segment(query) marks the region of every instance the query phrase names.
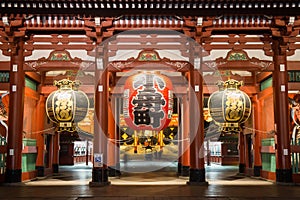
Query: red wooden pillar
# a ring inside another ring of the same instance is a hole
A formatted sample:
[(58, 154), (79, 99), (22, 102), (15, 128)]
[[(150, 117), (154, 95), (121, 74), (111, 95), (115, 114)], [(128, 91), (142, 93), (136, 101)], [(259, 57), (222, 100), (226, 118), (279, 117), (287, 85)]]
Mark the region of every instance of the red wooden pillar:
[[(178, 133), (178, 137), (177, 137), (179, 142), (178, 143), (178, 153), (177, 168), (177, 174), (178, 176), (182, 176), (182, 167), (183, 169), (182, 160), (182, 133), (181, 129), (178, 129), (177, 135)], [(181, 126), (177, 127), (179, 128)]]
[(88, 166), (89, 158), (89, 140), (86, 140), (86, 156), (85, 154), (86, 160), (85, 159), (86, 166)]
[[(118, 94), (115, 98), (116, 98), (116, 104), (115, 109), (116, 107), (115, 113), (116, 129), (116, 133), (115, 137), (117, 141), (120, 141), (120, 122), (121, 104), (121, 98)], [(119, 176), (121, 175), (120, 168), (120, 142), (117, 142), (115, 147), (116, 149), (116, 175)]]
[(114, 177), (116, 176), (116, 124), (114, 116), (115, 108), (115, 98), (114, 96), (110, 96), (110, 103), (108, 107), (108, 139), (109, 137), (108, 146), (108, 170), (109, 176)]
[(52, 169), (53, 173), (58, 173), (59, 171), (59, 154), (60, 146), (59, 148), (60, 143), (59, 134), (60, 134), (59, 132), (55, 132), (55, 135), (53, 137), (53, 156)]
[(94, 125), (95, 123), (94, 130), (94, 157), (93, 161), (92, 180), (90, 183), (90, 186), (98, 186), (109, 185), (110, 183), (108, 180), (107, 156), (107, 143), (108, 121), (108, 87), (107, 83), (108, 75), (106, 70), (101, 69), (97, 69), (95, 74), (96, 82), (96, 87), (94, 104), (95, 106)]
[(181, 150), (182, 154), (181, 157), (182, 167), (181, 176), (189, 176), (190, 164), (190, 139), (189, 141), (190, 135), (190, 119), (189, 104), (187, 95), (183, 95), (182, 97), (181, 122), (181, 141), (182, 139), (181, 146)]
[(239, 173), (245, 173), (246, 162), (245, 149), (246, 145), (245, 147), (245, 137), (243, 133), (243, 132), (242, 130), (239, 134)]
[(10, 69), (10, 81), (9, 102), (8, 137), (8, 143), (7, 145), (8, 149), (8, 153), (6, 163), (6, 176), (5, 181), (10, 183), (15, 182), (21, 182), (21, 178), (22, 170), (21, 171), (22, 163), (22, 151), (23, 125), (24, 105), (25, 75), (23, 69), (23, 64), (24, 60), (23, 55), (23, 41), (19, 41), (19, 50), (15, 54), (11, 56)]
[[(191, 141), (190, 150), (190, 173), (189, 180), (188, 184), (193, 185), (205, 185), (207, 184), (205, 176), (204, 144), (204, 127), (203, 104), (203, 79), (199, 71), (191, 69), (190, 74), (190, 93), (189, 97), (190, 105), (190, 110), (189, 110), (191, 118), (190, 119), (191, 123), (190, 124), (190, 137)], [(193, 90), (196, 93), (193, 96)]]
[[(261, 140), (260, 133), (257, 131), (255, 131), (254, 136), (254, 140), (253, 144), (254, 150), (254, 176), (260, 176), (262, 167), (261, 155), (260, 151), (261, 147)], [(257, 94), (253, 99), (254, 121), (255, 119), (254, 124), (255, 130), (261, 130), (261, 105), (258, 99)]]
[(183, 129), (183, 125), (182, 120), (183, 122), (182, 109), (182, 96), (176, 94), (177, 98), (177, 102), (178, 120), (178, 130), (177, 134), (178, 134), (177, 138), (179, 142), (178, 143), (178, 152), (177, 169), (177, 174), (178, 176), (182, 176), (182, 171), (183, 167), (182, 162), (182, 155), (183, 153), (182, 148), (183, 140), (182, 142), (183, 135), (182, 137)]
[[(113, 94), (111, 97), (112, 98), (111, 103), (112, 110), (113, 128), (113, 136), (112, 136), (114, 139), (113, 144), (111, 148), (113, 151), (114, 152), (112, 165), (108, 165), (111, 166), (113, 166), (108, 170), (112, 170), (112, 174), (109, 174), (109, 176), (120, 176), (121, 172), (120, 171), (120, 135), (119, 131), (120, 131), (119, 127), (120, 123), (120, 106), (121, 102), (120, 99), (120, 95)], [(109, 148), (108, 151), (110, 151)]]
[(45, 126), (44, 127), (45, 113), (45, 97), (42, 95), (40, 95), (40, 98), (37, 104), (36, 117), (36, 127), (37, 135), (36, 133), (37, 147), (37, 158), (36, 162), (37, 176), (44, 176), (44, 136), (42, 132), (40, 131), (44, 130)]
[(286, 55), (285, 48), (281, 46), (278, 40), (273, 40), (273, 48), (274, 54), (273, 58), (274, 64), (273, 80), (274, 102), (274, 116), (276, 139), (276, 182), (282, 182), (287, 183), (292, 182), (292, 178), (291, 155), (290, 148), (289, 125), (289, 112), (288, 108), (289, 104), (288, 99), (288, 79)]

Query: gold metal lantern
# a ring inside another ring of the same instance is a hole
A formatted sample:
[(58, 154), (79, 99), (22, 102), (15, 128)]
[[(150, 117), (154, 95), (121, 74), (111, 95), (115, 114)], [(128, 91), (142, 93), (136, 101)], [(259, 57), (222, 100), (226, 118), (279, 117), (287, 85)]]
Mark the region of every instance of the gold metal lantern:
[(49, 119), (58, 125), (58, 131), (67, 131), (71, 132), (75, 131), (76, 127), (76, 123), (82, 121), (86, 116), (88, 111), (89, 105), (89, 100), (86, 94), (78, 89), (80, 85), (80, 81), (72, 81), (68, 79), (63, 79), (59, 81), (54, 81), (54, 85), (59, 89), (51, 93), (48, 97), (46, 101), (46, 109), (47, 115)]
[(215, 92), (209, 97), (208, 102), (209, 112), (214, 121), (220, 126), (221, 131), (228, 132), (237, 132), (241, 131), (240, 125), (246, 121), (249, 117), (251, 113), (251, 102), (249, 96), (238, 88), (242, 85), (242, 81), (240, 82), (231, 78), (230, 80), (223, 82), (218, 82), (219, 90)]

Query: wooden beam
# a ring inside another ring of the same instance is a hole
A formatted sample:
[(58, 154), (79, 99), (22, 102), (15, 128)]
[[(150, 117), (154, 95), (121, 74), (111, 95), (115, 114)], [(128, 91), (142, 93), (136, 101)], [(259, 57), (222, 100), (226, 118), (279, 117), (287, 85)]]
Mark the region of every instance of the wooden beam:
[[(80, 90), (87, 94), (88, 95), (94, 94), (95, 92), (95, 86), (93, 85), (83, 85), (79, 87), (79, 91)], [(52, 92), (57, 90), (57, 87), (56, 86), (44, 85), (46, 86), (42, 86), (41, 90), (41, 94), (49, 95)]]
[(11, 90), (10, 89), (10, 84), (8, 83), (0, 83), (0, 90), (7, 91)]
[[(250, 1), (245, 2), (245, 8), (242, 7), (241, 3), (233, 0), (225, 1), (221, 0), (212, 2), (210, 1), (195, 1), (185, 0), (162, 3), (162, 1), (156, 0), (150, 2), (144, 0), (140, 1), (136, 0), (130, 1), (121, 1), (117, 3), (109, 1), (93, 1), (93, 3), (81, 0), (79, 1), (41, 1), (37, 2), (36, 1), (11, 3), (13, 2), (6, 0), (0, 4), (0, 9), (3, 13), (10, 14), (18, 13), (23, 14), (42, 14), (46, 13), (51, 14), (60, 14), (78, 16), (78, 15), (87, 16), (105, 16), (109, 17), (113, 14), (114, 16), (129, 15), (161, 15), (162, 13), (166, 15), (189, 16), (199, 16), (199, 12), (203, 16), (216, 16), (232, 14), (233, 15), (268, 15), (297, 16), (299, 13), (298, 6), (293, 7), (289, 2), (283, 0), (279, 1), (276, 1), (276, 7), (271, 4), (271, 7), (267, 8), (266, 2), (260, 2), (257, 7), (253, 5), (258, 2)], [(221, 8), (217, 7), (216, 4), (220, 4)], [(279, 6), (280, 2), (283, 6)]]
[(300, 71), (300, 61), (287, 61), (287, 70), (290, 71), (291, 70)]
[[(249, 95), (254, 95), (258, 93), (259, 92), (259, 88), (255, 86), (243, 86), (239, 89)], [(216, 86), (212, 85), (205, 85), (203, 88), (203, 94), (205, 95), (209, 95), (213, 93), (214, 92), (218, 91), (220, 89)]]
[(254, 81), (252, 76), (242, 76), (238, 75), (222, 76), (207, 75), (203, 77), (204, 84), (207, 85), (216, 85), (218, 81), (225, 81), (229, 79), (234, 79), (239, 81), (243, 81), (243, 84), (247, 86), (256, 84)]
[(70, 70), (76, 71), (80, 70), (89, 71), (94, 71), (95, 69), (95, 64), (92, 62), (86, 62), (84, 61), (80, 62), (56, 61), (51, 61), (45, 60), (45, 62), (33, 61), (29, 61), (25, 62), (24, 66), (24, 70), (27, 71), (38, 71), (42, 72), (53, 71), (60, 71), (65, 70), (63, 71)]
[(39, 83), (41, 83), (41, 75), (35, 72), (25, 72), (26, 75), (32, 79)]
[(262, 72), (258, 74), (257, 75), (257, 81), (258, 83), (262, 81), (271, 76), (272, 76), (272, 72)]
[(289, 82), (288, 85), (288, 89), (291, 90), (300, 90), (300, 86), (299, 82)]
[(271, 87), (264, 89), (264, 90), (259, 92), (258, 95), (258, 99), (260, 100), (271, 96), (269, 95), (272, 95), (273, 93), (273, 87)]
[(24, 47), (24, 49), (35, 50), (55, 50), (60, 51), (68, 49), (69, 50), (83, 50), (92, 51), (95, 47), (95, 45), (93, 44), (25, 44)]
[(0, 70), (3, 71), (10, 71), (10, 61), (0, 61)]

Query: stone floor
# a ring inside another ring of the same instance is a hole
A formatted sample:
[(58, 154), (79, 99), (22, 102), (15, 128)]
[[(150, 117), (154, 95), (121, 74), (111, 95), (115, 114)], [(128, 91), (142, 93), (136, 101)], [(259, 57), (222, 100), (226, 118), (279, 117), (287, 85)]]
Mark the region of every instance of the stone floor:
[[(216, 165), (206, 166), (206, 179), (209, 185), (197, 186), (191, 186), (186, 184), (188, 177), (177, 177), (175, 169), (176, 163), (168, 163), (169, 166), (162, 162), (138, 162), (140, 163), (129, 162), (126, 167), (133, 170), (124, 172), (120, 178), (110, 178), (111, 185), (102, 187), (91, 187), (88, 185), (91, 180), (91, 165), (87, 166), (83, 164), (74, 166), (60, 166), (60, 173), (55, 176), (40, 178), (36, 180), (15, 184), (7, 184), (0, 186), (0, 199), (26, 199), (30, 200), (39, 199), (90, 199), (113, 200), (118, 199), (147, 200), (153, 199), (157, 200), (161, 199), (165, 200), (202, 199), (262, 199), (266, 200), (271, 199), (300, 199), (300, 190), (299, 186), (291, 185), (277, 185), (269, 181), (243, 176), (238, 174), (238, 168), (235, 166), (222, 166)], [(164, 167), (154, 172), (143, 169), (140, 173), (143, 167), (148, 169), (154, 166), (157, 168), (160, 165)], [(121, 169), (125, 169), (125, 165), (121, 165)], [(135, 166), (136, 170), (132, 169)]]

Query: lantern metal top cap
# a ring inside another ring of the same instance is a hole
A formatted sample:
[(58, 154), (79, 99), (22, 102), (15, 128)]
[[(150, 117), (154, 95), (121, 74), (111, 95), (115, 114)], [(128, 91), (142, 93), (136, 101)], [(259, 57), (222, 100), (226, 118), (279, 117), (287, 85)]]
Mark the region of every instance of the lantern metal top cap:
[(241, 85), (242, 86), (243, 85), (243, 81), (239, 81), (232, 79), (230, 79), (224, 82), (224, 88), (228, 88), (239, 89)]
[(60, 89), (66, 88), (70, 88), (76, 90), (77, 90), (80, 85), (81, 85), (81, 82), (78, 80), (73, 81), (68, 79), (61, 79), (63, 80), (56, 81), (55, 79), (54, 84), (54, 85), (58, 87)]
[(218, 81), (216, 85), (218, 86), (219, 90), (220, 91), (224, 90), (224, 82), (222, 81)]

